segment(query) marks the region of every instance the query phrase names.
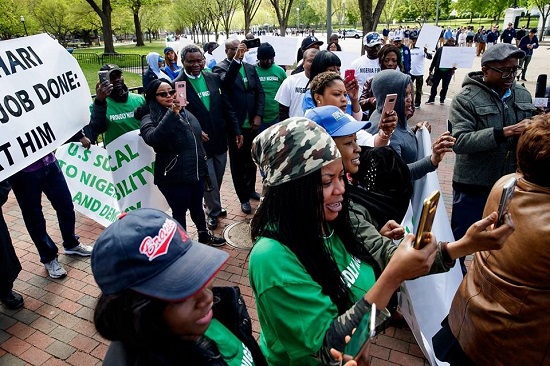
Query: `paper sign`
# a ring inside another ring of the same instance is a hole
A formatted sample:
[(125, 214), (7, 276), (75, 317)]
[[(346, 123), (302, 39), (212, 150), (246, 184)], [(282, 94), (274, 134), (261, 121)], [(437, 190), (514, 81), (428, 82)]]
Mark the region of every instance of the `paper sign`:
[(106, 226), (115, 221), (120, 213), (142, 208), (156, 208), (163, 211), (169, 209), (164, 197), (153, 182), (154, 158), (154, 151), (143, 140), (139, 135), (139, 130), (133, 130), (119, 137), (110, 143), (106, 149), (93, 144), (88, 151), (80, 143), (70, 143), (57, 148), (56, 155), (70, 191), (76, 210), (104, 226)]
[(548, 102), (549, 98), (533, 98), (533, 103), (535, 107), (540, 108), (545, 108), (548, 106)]
[(261, 39), (262, 43), (266, 42), (270, 44), (274, 47), (276, 55), (275, 58), (275, 64), (280, 65), (293, 65), (296, 61), (297, 52), (299, 47), (301, 43), (301, 39), (296, 37), (289, 37), (267, 36), (262, 36)]
[(70, 138), (89, 121), (89, 106), (91, 97), (87, 81), (76, 59), (55, 40), (46, 34), (1, 41), (0, 44), (0, 181), (5, 179), (51, 152)]
[(432, 51), (436, 49), (437, 42), (438, 42), (441, 34), (442, 28), (435, 26), (425, 24), (421, 29), (419, 35), (418, 39), (416, 43), (416, 47), (422, 48), (426, 47), (428, 50)]
[(343, 77), (346, 69), (350, 69), (354, 68), (351, 65), (354, 60), (357, 59), (357, 53), (351, 52), (338, 51), (334, 51), (333, 53), (338, 56), (341, 62), (341, 69), (340, 67), (342, 77)]
[(476, 49), (473, 47), (466, 47), (444, 46), (442, 52), (440, 64), (440, 68), (472, 68), (474, 59), (476, 56)]

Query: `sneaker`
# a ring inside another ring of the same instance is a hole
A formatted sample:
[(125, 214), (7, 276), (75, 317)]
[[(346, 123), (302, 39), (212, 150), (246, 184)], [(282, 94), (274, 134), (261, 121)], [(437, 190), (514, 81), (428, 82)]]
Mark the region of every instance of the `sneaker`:
[(223, 208), (222, 208), (219, 215), (217, 216), (220, 217), (227, 217), (227, 210)]
[(440, 102), (440, 105), (444, 105), (445, 103), (444, 99), (443, 101), (442, 99)]
[(208, 216), (206, 221), (208, 229), (213, 230), (215, 230), (216, 229), (218, 225), (218, 221), (217, 217), (209, 216)]
[(48, 272), (49, 276), (54, 279), (61, 278), (67, 275), (66, 271), (61, 265), (58, 261), (56, 257), (51, 261), (43, 264)]
[(416, 104), (414, 105), (415, 109), (420, 109), (421, 107), (421, 105), (420, 104)]
[(7, 295), (2, 297), (0, 297), (0, 301), (9, 309), (11, 310), (15, 310), (20, 308), (24, 305), (24, 301), (22, 296), (16, 292), (14, 291), (9, 291), (11, 292)]
[(226, 244), (226, 240), (222, 237), (217, 237), (213, 235), (209, 232), (199, 232), (199, 237), (198, 241), (201, 243), (214, 247), (220, 247), (225, 245)]
[(424, 103), (427, 105), (433, 105), (434, 103), (434, 101), (428, 101)]
[(92, 250), (93, 248), (90, 246), (82, 244), (78, 244), (78, 245), (74, 247), (69, 249), (65, 248), (64, 250), (64, 254), (69, 255), (77, 255), (85, 257), (90, 256), (91, 256)]

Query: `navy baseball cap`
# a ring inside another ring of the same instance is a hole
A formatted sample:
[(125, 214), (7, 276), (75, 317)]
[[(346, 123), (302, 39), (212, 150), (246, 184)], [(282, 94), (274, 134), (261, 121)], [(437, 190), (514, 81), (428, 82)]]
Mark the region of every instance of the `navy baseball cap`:
[(164, 55), (165, 54), (171, 51), (174, 52), (175, 52), (173, 48), (171, 47), (165, 47), (163, 51)]
[(194, 295), (208, 284), (228, 258), (227, 253), (192, 240), (181, 226), (172, 218), (161, 211), (147, 208), (135, 210), (122, 215), (118, 220), (106, 228), (96, 241), (91, 258), (91, 266), (94, 277), (102, 293), (106, 295), (114, 294), (130, 289), (148, 296), (168, 301), (179, 301)]
[(316, 44), (320, 46), (323, 45), (324, 42), (319, 40), (314, 36), (309, 36), (305, 38), (304, 38), (302, 42), (301, 47), (302, 51), (304, 51)]
[(358, 121), (335, 106), (324, 106), (320, 107), (314, 108), (306, 112), (305, 117), (315, 122), (326, 130), (331, 137), (338, 137), (351, 135), (362, 129), (367, 128), (371, 126), (371, 122), (367, 121)]

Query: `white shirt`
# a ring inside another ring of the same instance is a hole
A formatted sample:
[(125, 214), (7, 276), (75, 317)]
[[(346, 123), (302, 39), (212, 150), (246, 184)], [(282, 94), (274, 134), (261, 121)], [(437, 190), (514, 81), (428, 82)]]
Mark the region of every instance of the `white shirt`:
[(424, 75), (424, 60), (426, 56), (425, 55), (424, 49), (422, 48), (415, 47), (410, 49), (411, 61), (411, 67), (410, 74), (416, 76)]
[(284, 80), (277, 92), (275, 99), (276, 101), (285, 106), (289, 107), (289, 117), (302, 117), (304, 114), (302, 106), (304, 94), (306, 91), (306, 87), (309, 81), (309, 79), (305, 76), (305, 72), (301, 72), (290, 76)]
[(368, 79), (376, 74), (381, 71), (381, 70), (378, 58), (372, 60), (365, 54), (352, 62), (351, 66), (355, 71), (355, 76), (358, 81), (359, 87), (359, 96), (361, 96), (363, 87), (365, 83)]

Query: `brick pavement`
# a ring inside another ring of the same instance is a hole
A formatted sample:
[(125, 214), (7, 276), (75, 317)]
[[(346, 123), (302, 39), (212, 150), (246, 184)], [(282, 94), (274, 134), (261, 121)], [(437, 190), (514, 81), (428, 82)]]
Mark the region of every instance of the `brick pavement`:
[[(109, 343), (97, 334), (92, 322), (95, 303), (99, 292), (91, 273), (90, 260), (60, 255), (59, 259), (68, 271), (68, 276), (60, 280), (50, 279), (39, 261), (36, 249), (26, 231), (16, 199), (10, 194), (8, 202), (4, 205), (3, 210), (16, 251), (20, 259), (23, 269), (14, 285), (15, 290), (23, 294), (25, 301), (24, 308), (12, 312), (0, 304), (0, 366), (39, 365), (100, 365)], [(389, 328), (384, 335), (380, 336), (373, 348), (374, 359), (373, 366), (407, 365), (428, 365), (410, 331), (406, 329)], [(259, 333), (259, 325), (253, 295), (248, 283), (247, 272), (247, 252), (226, 246), (225, 250), (231, 255), (228, 263), (218, 276), (217, 285), (240, 285), (252, 318), (254, 332)], [(243, 214), (233, 189), (228, 165), (222, 190), (223, 202), (229, 215), (221, 221), (221, 225), (215, 232), (220, 235), (224, 227), (238, 221), (248, 220), (253, 216)], [(422, 106), (411, 120), (411, 124), (427, 119), (432, 125), (432, 140), (446, 130), (449, 100), (446, 105)], [(441, 164), (438, 173), (447, 210), (450, 214), (452, 195), (451, 183), (454, 154), (450, 152)], [(77, 232), (84, 244), (93, 244), (103, 227), (77, 212)], [(43, 204), (49, 232), (54, 241), (61, 242), (55, 214), (48, 201), (44, 200)], [(547, 70), (543, 60), (550, 52), (538, 49), (530, 66), (534, 72), (538, 67)], [(460, 88), (463, 72), (451, 84), (449, 97), (453, 96)], [(189, 232), (196, 237), (196, 231), (190, 219), (188, 219)], [(527, 87), (533, 92), (534, 82), (529, 80)], [(258, 205), (252, 202), (253, 210)]]

